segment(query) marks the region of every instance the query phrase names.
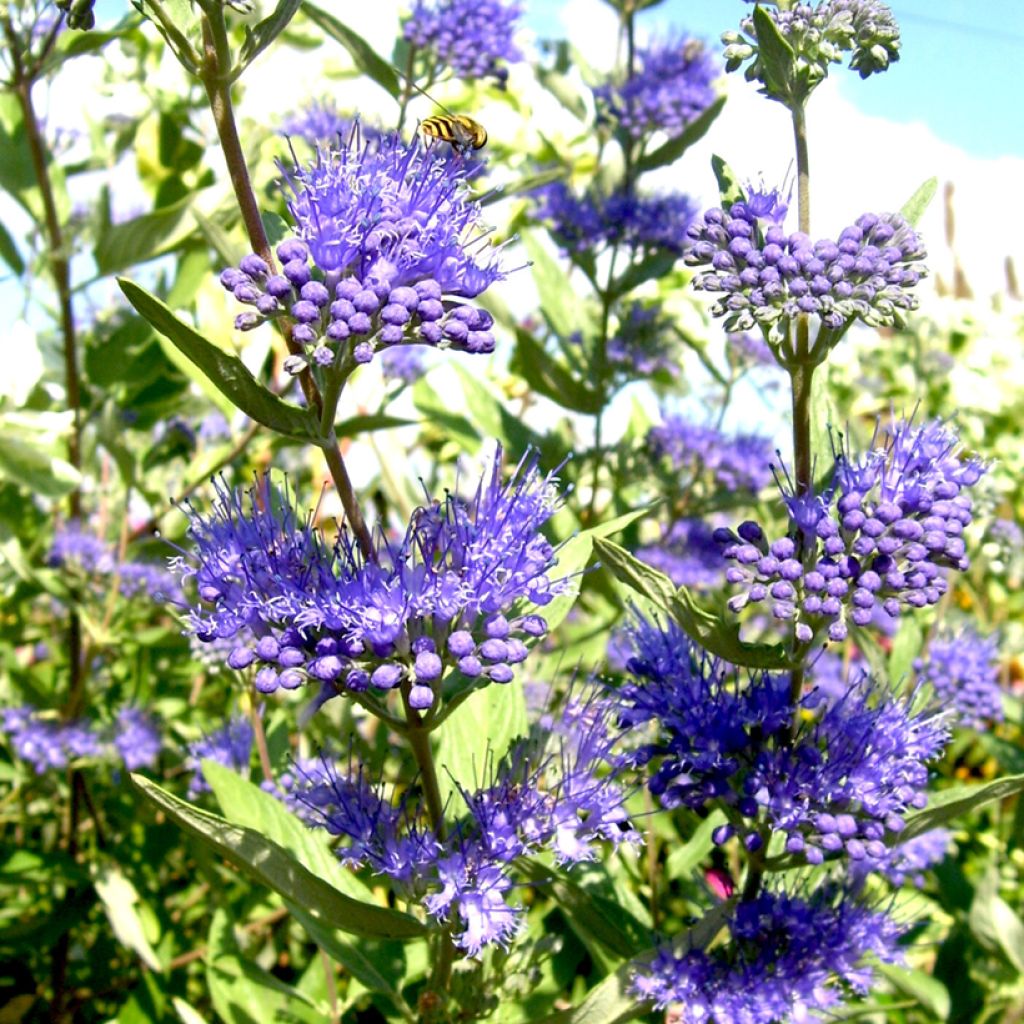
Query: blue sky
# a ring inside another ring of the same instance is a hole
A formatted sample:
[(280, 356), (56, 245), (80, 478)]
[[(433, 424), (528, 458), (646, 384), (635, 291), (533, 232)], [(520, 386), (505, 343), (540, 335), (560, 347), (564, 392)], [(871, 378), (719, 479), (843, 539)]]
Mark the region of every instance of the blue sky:
[[(857, 75), (838, 75), (842, 94), (866, 113), (898, 122), (925, 121), (938, 137), (981, 157), (1024, 156), (1024, 5), (1018, 0), (896, 0), (890, 4), (902, 28), (903, 59), (887, 73), (862, 82)], [(640, 16), (650, 24), (668, 24), (714, 40), (722, 30), (735, 25), (749, 5), (738, 0), (668, 0)], [(565, 35), (559, 16), (564, 4), (550, 0), (526, 0), (527, 20), (539, 35)]]

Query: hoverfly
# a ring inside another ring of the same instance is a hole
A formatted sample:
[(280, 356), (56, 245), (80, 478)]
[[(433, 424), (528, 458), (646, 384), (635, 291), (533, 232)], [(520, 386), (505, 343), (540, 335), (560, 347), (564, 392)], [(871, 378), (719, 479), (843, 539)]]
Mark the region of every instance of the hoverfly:
[(463, 154), (470, 150), (479, 150), (487, 143), (488, 137), (486, 129), (478, 122), (466, 115), (448, 113), (430, 116), (419, 123), (419, 130), (425, 135), (449, 143), (458, 153)]
[(424, 135), (448, 143), (460, 155), (483, 148), (488, 140), (487, 131), (480, 123), (467, 115), (454, 113), (431, 96), (422, 88), (396, 68), (396, 72), (403, 77), (410, 86), (441, 109), (443, 113), (430, 116), (419, 123), (419, 131)]

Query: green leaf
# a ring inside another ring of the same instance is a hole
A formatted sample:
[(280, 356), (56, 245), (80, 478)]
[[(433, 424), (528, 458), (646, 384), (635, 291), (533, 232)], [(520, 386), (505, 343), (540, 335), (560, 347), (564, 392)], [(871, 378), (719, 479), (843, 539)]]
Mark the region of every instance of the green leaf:
[(586, 323), (583, 317), (582, 304), (577, 296), (562, 262), (553, 257), (534, 232), (527, 231), (522, 234), (521, 239), (531, 263), (531, 272), (538, 291), (542, 312), (556, 334), (564, 339), (578, 331), (584, 331)]
[(233, 241), (218, 219), (206, 217), (197, 211), (193, 210), (192, 215), (202, 235), (208, 244), (215, 252), (224, 265), (237, 266), (246, 253), (242, 246)]
[(240, 63), (237, 73), (246, 67), (278, 37), (284, 30), (301, 5), (302, 0), (280, 0), (273, 12), (251, 29), (246, 26), (246, 38), (241, 50)]
[(400, 91), (399, 80), (393, 67), (379, 56), (376, 52), (364, 39), (333, 16), (308, 0), (303, 5), (304, 14), (330, 36), (346, 48), (357, 68), (383, 88), (392, 96), (397, 98)]
[(718, 186), (722, 206), (727, 209), (731, 204), (744, 200), (744, 193), (737, 177), (732, 169), (723, 158), (712, 154), (711, 162)]
[[(370, 991), (384, 996), (389, 999), (403, 1018), (413, 1024), (416, 1020), (416, 1016), (401, 995), (396, 984), (397, 978), (389, 978), (388, 974), (394, 973), (398, 977), (405, 963), (401, 958), (402, 947), (392, 943), (385, 944), (375, 943), (371, 945), (364, 941), (357, 943), (349, 940), (336, 930), (329, 928), (310, 914), (308, 910), (286, 900), (290, 912), (305, 929), (325, 954), (343, 966), (356, 979)], [(400, 970), (385, 973), (385, 965), (395, 963)], [(388, 956), (391, 945), (398, 956)]]
[(588, 388), (586, 384), (574, 377), (568, 369), (553, 357), (524, 328), (516, 328), (517, 348), (509, 368), (524, 378), (531, 387), (563, 408), (589, 415), (599, 413), (604, 403), (601, 394)]
[(117, 278), (120, 287), (135, 309), (158, 331), (166, 337), (238, 408), (255, 421), (283, 435), (314, 443), (320, 442), (316, 423), (307, 411), (284, 401), (258, 383), (241, 360), (212, 344), (179, 319), (158, 299), (127, 279)]
[(573, 928), (582, 930), (620, 960), (636, 956), (648, 947), (652, 937), (639, 921), (611, 896), (614, 890), (606, 872), (602, 873), (607, 884), (605, 893), (581, 885), (567, 872), (525, 857), (520, 863), (526, 876), (538, 887), (551, 892)]
[(880, 963), (877, 968), (899, 992), (912, 998), (939, 1020), (947, 1020), (950, 1012), (951, 1002), (948, 989), (940, 980), (921, 970), (901, 967), (895, 965)]
[(184, 218), (192, 200), (191, 195), (178, 202), (119, 224), (103, 223), (93, 251), (98, 276), (102, 277), (157, 257), (172, 249), (192, 233), (193, 229)]
[(900, 212), (912, 226), (916, 226), (937, 192), (938, 182), (937, 177), (930, 177), (920, 186), (901, 208)]
[(93, 882), (95, 890), (103, 906), (115, 936), (120, 943), (134, 952), (145, 965), (154, 971), (160, 971), (163, 967), (145, 934), (144, 927), (137, 908), (139, 896), (131, 881), (124, 875), (116, 862), (105, 860), (98, 869)]
[(761, 6), (756, 5), (753, 14), (753, 18), (765, 88), (769, 95), (785, 102), (792, 96), (792, 80), (795, 63), (794, 49), (782, 35), (776, 23)]
[(668, 251), (656, 251), (637, 262), (630, 265), (611, 285), (610, 294), (615, 298), (619, 298), (650, 280), (664, 277), (672, 271), (679, 259), (676, 253)]
[(681, 846), (677, 847), (670, 852), (666, 860), (665, 871), (669, 879), (684, 879), (704, 861), (713, 848), (712, 832), (727, 821), (724, 811), (716, 809), (704, 819), (690, 838)]
[(612, 536), (652, 510), (657, 505), (653, 504), (632, 511), (578, 533), (565, 542), (558, 550), (557, 574), (560, 578), (576, 576), (568, 584), (565, 592), (554, 597), (548, 605), (528, 607), (527, 613), (535, 613), (543, 616), (551, 632), (562, 623), (578, 598), (582, 573), (591, 559), (595, 538)]
[(684, 152), (703, 137), (720, 114), (726, 102), (726, 96), (720, 96), (703, 111), (699, 116), (689, 123), (681, 134), (668, 141), (649, 154), (645, 155), (637, 164), (637, 171), (645, 172), (674, 162), (682, 156)]
[(0, 467), (3, 476), (20, 484), (35, 494), (49, 498), (60, 498), (75, 489), (81, 482), (80, 474), (72, 465), (63, 459), (54, 457), (47, 445), (35, 443), (21, 436), (16, 436), (5, 428), (0, 430)]
[(253, 829), (235, 825), (211, 813), (201, 810), (166, 792), (150, 780), (133, 773), (130, 780), (138, 790), (180, 827), (249, 876), (301, 907), (329, 927), (369, 938), (408, 939), (424, 935), (426, 928), (408, 915), (351, 898), (305, 867), (277, 843)]
[(896, 634), (893, 639), (888, 661), (888, 675), (892, 681), (899, 682), (909, 675), (915, 658), (920, 654), (923, 644), (923, 632), (916, 618), (912, 616), (901, 616)]
[(1001, 951), (1017, 971), (1024, 975), (1024, 923), (1014, 910), (999, 894), (999, 871), (996, 865), (991, 865), (976, 890), (968, 916), (968, 920), (971, 931), (987, 948)]
[(327, 834), (309, 829), (275, 798), (233, 771), (208, 759), (202, 761), (203, 774), (210, 786), (227, 820), (233, 824), (252, 829), (274, 842), (296, 857), (300, 864), (335, 888), (356, 899), (372, 900), (372, 893), (358, 877), (342, 868), (331, 849)]
[(491, 684), (471, 694), (434, 732), (439, 785), (442, 800), (455, 817), (464, 810), (456, 783), (471, 790), (484, 783), (493, 764), (499, 762), (515, 741), (527, 735), (528, 723), (524, 691), (521, 686)]
[(15, 242), (4, 224), (0, 221), (0, 256), (15, 274), (19, 276), (25, 272), (25, 266)]
[(293, 233), (293, 229), (278, 213), (263, 211), (260, 216), (270, 245), (275, 246)]
[(337, 423), (335, 427), (335, 434), (337, 438), (355, 437), (361, 434), (404, 426), (415, 425), (417, 421), (385, 414), (363, 414), (350, 417)]
[(208, 938), (207, 969), (207, 982), (214, 1008), (221, 1019), (229, 1024), (255, 1024), (259, 1021), (288, 1019), (317, 1020), (302, 1012), (306, 1006), (315, 1007), (315, 1003), (297, 989), (281, 981), (262, 968), (244, 958), (234, 937), (231, 921), (224, 909), (218, 909), (213, 916)]
[(1024, 774), (1002, 777), (986, 784), (954, 787), (931, 794), (928, 808), (906, 817), (904, 829), (888, 839), (889, 845), (901, 843), (992, 802), (1008, 798), (1024, 791)]
[(664, 610), (688, 636), (707, 651), (739, 666), (768, 670), (779, 670), (790, 666), (784, 646), (779, 645), (751, 644), (739, 639), (739, 625), (704, 608), (685, 587), (676, 588), (668, 577), (644, 563), (616, 544), (602, 539), (595, 539), (595, 546), (602, 562), (616, 578)]

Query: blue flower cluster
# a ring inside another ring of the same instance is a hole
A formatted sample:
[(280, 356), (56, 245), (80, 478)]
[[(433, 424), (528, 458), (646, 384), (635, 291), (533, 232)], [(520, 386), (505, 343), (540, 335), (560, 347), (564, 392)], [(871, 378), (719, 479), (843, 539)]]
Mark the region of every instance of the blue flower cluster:
[(108, 727), (86, 720), (64, 722), (27, 705), (2, 709), (2, 731), (7, 734), (13, 750), (17, 757), (31, 764), (37, 774), (62, 769), (77, 758), (119, 759), (130, 772), (154, 764), (160, 754), (161, 740), (158, 720), (137, 708), (127, 707), (120, 710), (114, 723)]
[(726, 558), (733, 562), (726, 579), (743, 590), (728, 601), (734, 613), (753, 603), (768, 602), (775, 619), (795, 622), (796, 638), (805, 643), (826, 626), (829, 639), (839, 641), (848, 636), (848, 622), (863, 626), (870, 624), (878, 606), (894, 619), (905, 605), (918, 608), (936, 604), (948, 587), (944, 570), (969, 567), (962, 533), (972, 520), (972, 501), (963, 491), (975, 485), (986, 469), (978, 459), (960, 459), (958, 436), (939, 419), (916, 427), (911, 420), (902, 420), (876, 435), (869, 450), (857, 458), (848, 451), (837, 453), (833, 481), (823, 494), (786, 495), (786, 504), (791, 523), (790, 534), (770, 542), (758, 523), (746, 521), (734, 532), (725, 528), (717, 531)]
[(624, 81), (600, 86), (594, 92), (600, 115), (612, 118), (635, 141), (658, 131), (674, 136), (679, 134), (714, 102), (716, 95), (713, 84), (720, 73), (720, 66), (712, 53), (701, 41), (693, 39), (668, 39), (637, 49), (635, 72)]
[(870, 954), (885, 963), (901, 960), (897, 945), (901, 930), (887, 914), (863, 904), (850, 892), (828, 885), (805, 897), (770, 889), (737, 904), (728, 923), (731, 940), (710, 950), (696, 949), (677, 954), (670, 946), (662, 947), (651, 962), (637, 967), (632, 980), (632, 991), (661, 1010), (673, 1004), (679, 1024), (738, 1023), (757, 1024), (814, 1019), (841, 1001), (842, 994), (832, 982), (836, 978), (860, 994), (867, 992), (873, 972), (864, 959)]
[(517, 665), (527, 658), (529, 641), (545, 636), (548, 627), (540, 615), (514, 612), (523, 601), (545, 606), (562, 587), (549, 577), (557, 555), (540, 530), (560, 504), (554, 477), (540, 475), (535, 456), (523, 460), (508, 483), (501, 483), (501, 449), (468, 503), (453, 496), (417, 510), (399, 543), (378, 535), (375, 559), (366, 562), (344, 530), (332, 547), (308, 522), (302, 522), (265, 480), (248, 498), (219, 486), (219, 499), (208, 517), (189, 509), (197, 564), (184, 557), (174, 563), (184, 578), (194, 577), (199, 600), (190, 613), (191, 629), (203, 642), (238, 636), (240, 643), (227, 658), (230, 668), (256, 666), (255, 687), (263, 693), (296, 688), (310, 680), (321, 685), (324, 698), (345, 692), (408, 690), (408, 703), (419, 711), (432, 707), (439, 698), (442, 679), (452, 671), (469, 685), (512, 682)]
[(507, 69), (501, 62), (517, 62), (522, 55), (513, 42), (513, 37), (523, 10), (521, 4), (504, 0), (415, 0), (412, 12), (402, 28), (406, 42), (431, 53), (436, 73), (448, 68), (457, 78), (476, 79), (492, 77), (502, 84), (507, 78)]
[(450, 297), (474, 298), (505, 275), (480, 223), (480, 205), (470, 200), (466, 190), (467, 165), (440, 146), (404, 143), (391, 134), (364, 143), (355, 131), (336, 148), (320, 149), (314, 163), (284, 170), (284, 182), (292, 196), (289, 207), (299, 237), (281, 241), (276, 250), (281, 272), (272, 274), (264, 259), (252, 253), (220, 275), (221, 284), (239, 301), (254, 308), (236, 317), (236, 328), (248, 331), (271, 319), (286, 318), (292, 325), (292, 338), (304, 347), (306, 355), (290, 357), (286, 365), (293, 374), (301, 371), (310, 361), (321, 367), (370, 362), (376, 350), (409, 342), (484, 354), (493, 351), (492, 316), (482, 309)]
[(424, 821), (422, 810), (404, 798), (396, 803), (358, 767), (341, 773), (325, 759), (318, 766), (306, 765), (277, 781), (282, 798), (308, 821), (343, 839), (337, 854), (346, 865), (364, 867), (389, 878), (406, 899), (420, 901), (430, 916), (457, 929), (456, 944), (474, 957), (487, 945), (508, 943), (521, 926), (522, 906), (508, 903), (517, 858), (548, 849), (558, 863), (569, 865), (596, 858), (598, 842), (638, 842), (624, 811), (625, 796), (616, 779), (624, 765), (614, 751), (620, 733), (610, 720), (610, 708), (593, 694), (576, 694), (547, 728), (517, 745), (501, 762), (491, 767), (488, 783), (478, 789), (459, 788), (464, 811), (448, 810), (458, 817), (452, 833), (442, 840)]
[(660, 302), (650, 303), (636, 301), (628, 304), (620, 315), (616, 332), (608, 341), (606, 349), (607, 364), (616, 374), (628, 380), (651, 377), (659, 373), (676, 379), (680, 371), (679, 347), (672, 334), (673, 319), (666, 314)]
[(770, 439), (758, 434), (728, 434), (713, 426), (698, 424), (679, 414), (663, 415), (663, 422), (650, 428), (645, 441), (653, 459), (667, 461), (676, 475), (685, 473), (691, 481), (707, 471), (714, 478), (716, 485), (730, 492), (748, 491), (756, 494), (772, 480), (771, 462), (774, 452)]
[(78, 523), (73, 523), (55, 533), (47, 561), (49, 566), (75, 570), (90, 578), (94, 585), (104, 578), (117, 578), (119, 593), (129, 598), (142, 594), (157, 603), (181, 604), (182, 594), (175, 578), (165, 567), (151, 563), (129, 561), (119, 563), (115, 549), (97, 536), (83, 531)]
[(301, 108), (289, 114), (282, 120), (278, 130), (279, 134), (288, 138), (303, 138), (313, 149), (323, 145), (332, 146), (345, 144), (357, 129), (365, 141), (377, 140), (383, 132), (366, 122), (340, 112), (333, 99), (329, 98), (309, 101)]
[(727, 211), (716, 208), (709, 210), (686, 231), (689, 242), (684, 259), (689, 266), (711, 268), (696, 275), (693, 288), (722, 295), (712, 307), (712, 315), (723, 317), (727, 331), (746, 331), (758, 325), (774, 344), (784, 340), (785, 324), (804, 314), (818, 316), (831, 347), (857, 318), (874, 327), (901, 324), (902, 311), (914, 309), (918, 301), (911, 290), (927, 272), (918, 262), (926, 256), (922, 241), (907, 221), (899, 214), (864, 214), (835, 240), (812, 241), (804, 232), (789, 233), (757, 204), (737, 201)]
[[(844, 53), (851, 52), (850, 67), (864, 78), (887, 69), (889, 65), (899, 60), (900, 31), (889, 7), (878, 0), (827, 0), (816, 5), (799, 2), (785, 11), (770, 5), (763, 8), (795, 52), (794, 78), (810, 90), (827, 76), (830, 64), (842, 62)], [(744, 76), (749, 81), (765, 81), (753, 17), (746, 17), (741, 22), (739, 32), (731, 31), (722, 34), (727, 71), (733, 71), (749, 60)]]
[(697, 212), (697, 205), (690, 197), (682, 193), (647, 196), (618, 191), (606, 196), (594, 188), (579, 196), (564, 182), (560, 181), (536, 189), (535, 219), (547, 222), (554, 239), (568, 252), (582, 254), (623, 245), (638, 257), (662, 250), (681, 256), (686, 244), (686, 233)]
[(721, 546), (715, 537), (715, 530), (702, 519), (677, 519), (665, 532), (659, 542), (638, 549), (637, 556), (644, 562), (668, 576), (676, 586), (702, 588), (715, 587), (723, 582), (727, 563), (722, 554)]
[(946, 828), (936, 828), (893, 846), (882, 856), (854, 864), (850, 875), (855, 880), (870, 872), (882, 875), (893, 885), (899, 887), (909, 881), (918, 888), (923, 888), (925, 881), (924, 872), (942, 862), (948, 854), (953, 834)]
[(193, 773), (189, 786), (189, 795), (194, 798), (201, 793), (211, 790), (202, 772), (201, 761), (206, 758), (247, 777), (254, 738), (254, 729), (247, 717), (239, 715), (229, 718), (225, 725), (188, 746), (190, 767)]
[(949, 736), (944, 717), (874, 685), (867, 675), (849, 684), (844, 695), (829, 703), (812, 691), (794, 704), (788, 676), (760, 674), (744, 682), (733, 668), (706, 658), (674, 624), (664, 628), (638, 617), (633, 629), (635, 653), (626, 666), (636, 680), (618, 691), (621, 722), (631, 727), (658, 722), (659, 736), (633, 754), (638, 765), (650, 765), (648, 787), (665, 807), (707, 808), (721, 805), (730, 819), (712, 835), (719, 845), (739, 834), (748, 850), (759, 850), (777, 833), (782, 833), (785, 851), (814, 865), (842, 850), (853, 861), (885, 857), (887, 840), (902, 829), (906, 812), (926, 806), (927, 762), (940, 754)]
[(984, 637), (968, 626), (956, 632), (948, 629), (931, 639), (923, 657), (914, 661), (918, 681), (929, 683), (933, 687), (936, 697), (943, 705), (954, 709), (962, 725), (982, 729), (993, 721), (1003, 721), (1002, 695), (999, 678), (999, 642), (996, 636)]

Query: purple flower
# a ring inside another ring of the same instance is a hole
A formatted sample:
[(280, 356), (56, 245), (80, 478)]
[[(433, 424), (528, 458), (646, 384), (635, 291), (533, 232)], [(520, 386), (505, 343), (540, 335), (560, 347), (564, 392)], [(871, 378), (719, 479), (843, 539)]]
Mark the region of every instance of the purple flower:
[(677, 379), (680, 369), (680, 357), (677, 344), (672, 333), (672, 318), (666, 315), (660, 302), (653, 303), (631, 302), (620, 317), (617, 332), (609, 339), (606, 350), (606, 358), (610, 369), (626, 381), (650, 377), (660, 373)]
[(758, 844), (781, 832), (787, 852), (817, 865), (829, 854), (843, 852), (852, 860), (884, 856), (886, 837), (900, 832), (906, 812), (926, 806), (927, 762), (940, 754), (949, 736), (943, 717), (875, 685), (866, 674), (847, 686), (846, 692), (830, 703), (813, 691), (793, 704), (788, 676), (761, 674), (745, 680), (724, 664), (707, 659), (674, 624), (664, 629), (638, 617), (633, 629), (636, 654), (626, 666), (636, 680), (617, 691), (620, 719), (629, 728), (656, 721), (660, 729), (657, 738), (636, 748), (635, 763), (649, 766), (648, 788), (667, 807), (703, 808), (720, 804), (730, 811), (730, 826), (714, 838), (723, 843), (736, 833)]
[(36, 773), (41, 775), (53, 769), (62, 769), (75, 758), (99, 756), (103, 750), (102, 740), (92, 724), (82, 721), (64, 722), (46, 717), (30, 705), (2, 709), (2, 729), (7, 734), (15, 755), (31, 764)]
[[(887, 5), (876, 0), (826, 0), (817, 4), (797, 3), (789, 11), (767, 6), (762, 7), (795, 52), (793, 76), (808, 93), (827, 76), (831, 63), (841, 63), (844, 53), (851, 53), (849, 66), (864, 78), (887, 69), (889, 65), (899, 60), (900, 40), (899, 27)], [(745, 17), (741, 22), (739, 32), (731, 31), (722, 34), (727, 71), (733, 71), (749, 61), (744, 75), (748, 81), (766, 82), (753, 17)], [(786, 98), (766, 89), (773, 98)]]
[(304, 348), (306, 354), (289, 358), (288, 370), (298, 372), (311, 361), (320, 366), (352, 366), (370, 361), (375, 351), (408, 341), (481, 354), (493, 351), (492, 317), (483, 309), (445, 297), (474, 298), (506, 275), (480, 221), (480, 205), (469, 198), (466, 182), (473, 168), (443, 147), (402, 142), (393, 134), (365, 143), (355, 130), (338, 148), (320, 148), (313, 163), (283, 170), (297, 236), (276, 247), (282, 270), (275, 275), (259, 256), (251, 254), (219, 276), (223, 286), (252, 310), (238, 315), (236, 327), (248, 331), (271, 319), (286, 317), (293, 323), (292, 335)]
[(731, 364), (739, 366), (762, 367), (776, 367), (778, 363), (769, 346), (759, 334), (745, 332), (727, 334), (727, 353)]
[(663, 946), (652, 961), (636, 965), (632, 983), (633, 993), (663, 1009), (673, 1004), (682, 1024), (705, 1024), (709, 1021), (754, 1024), (806, 1020), (835, 1006), (843, 998), (835, 985), (837, 981), (862, 995), (868, 990), (873, 970), (864, 962), (868, 954), (889, 963), (901, 960), (897, 945), (901, 930), (888, 915), (865, 905), (848, 892), (827, 884), (809, 895), (789, 895), (782, 891), (762, 891), (756, 898), (738, 903), (729, 922), (730, 940), (709, 950), (696, 949), (677, 955), (670, 946)]
[(999, 678), (999, 646), (997, 636), (984, 637), (968, 625), (958, 632), (947, 629), (932, 639), (923, 657), (916, 659), (914, 665), (919, 681), (928, 683), (933, 687), (937, 700), (944, 706), (954, 709), (962, 725), (984, 730), (992, 721), (1003, 721), (1001, 688)]
[(177, 580), (166, 567), (150, 563), (136, 562), (126, 562), (120, 564), (117, 570), (119, 577), (119, 590), (124, 597), (133, 597), (143, 593), (151, 600), (158, 603), (183, 604), (184, 597)]
[(346, 865), (365, 867), (390, 879), (404, 899), (419, 901), (434, 919), (456, 926), (455, 942), (472, 957), (489, 944), (506, 944), (522, 924), (522, 906), (510, 901), (518, 857), (548, 849), (559, 863), (569, 865), (596, 858), (595, 844), (638, 841), (624, 811), (625, 795), (618, 781), (625, 763), (614, 751), (621, 732), (612, 722), (610, 705), (595, 693), (571, 695), (559, 717), (550, 719), (497, 763), (491, 763), (486, 781), (472, 789), (464, 779), (459, 789), (462, 808), (447, 808), (456, 825), (443, 841), (425, 821), (422, 805), (410, 803), (408, 792), (398, 803), (351, 761), (343, 774), (325, 759), (319, 765), (300, 769), (278, 782), (290, 806), (302, 805), (304, 819), (341, 838), (337, 854)]
[(189, 795), (194, 797), (204, 792), (209, 792), (210, 788), (202, 773), (201, 761), (206, 758), (246, 776), (249, 769), (254, 733), (253, 726), (245, 716), (236, 716), (228, 720), (225, 725), (188, 746), (189, 762), (193, 775), (189, 785)]
[(667, 460), (676, 476), (685, 472), (688, 478), (695, 479), (703, 472), (709, 472), (720, 487), (730, 491), (744, 490), (758, 493), (772, 479), (771, 464), (774, 450), (768, 438), (754, 434), (728, 435), (714, 426), (697, 424), (678, 414), (666, 414), (662, 423), (651, 428), (647, 436), (647, 446), (655, 460)]
[(347, 144), (353, 132), (358, 129), (364, 139), (369, 141), (378, 139), (383, 133), (355, 117), (341, 113), (331, 97), (309, 100), (305, 105), (289, 114), (282, 120), (278, 132), (285, 137), (299, 137), (315, 148), (321, 144), (331, 146)]
[(55, 532), (48, 558), (48, 564), (53, 567), (71, 567), (88, 574), (107, 574), (113, 572), (116, 562), (116, 556), (111, 546), (100, 538), (90, 533), (83, 532), (81, 524), (74, 522)]
[(868, 858), (854, 865), (853, 877), (857, 878), (870, 872), (881, 873), (893, 886), (901, 886), (908, 880), (918, 888), (922, 888), (925, 881), (924, 872), (944, 860), (948, 854), (953, 835), (947, 828), (936, 828), (888, 848), (882, 856), (875, 858)]
[(521, 4), (504, 0), (415, 0), (412, 12), (403, 27), (404, 38), (409, 44), (431, 53), (435, 74), (449, 68), (457, 78), (472, 79), (493, 77), (504, 83), (508, 71), (498, 62), (517, 62), (522, 56), (512, 40), (523, 10)]
[(161, 737), (157, 721), (140, 709), (128, 707), (121, 710), (118, 715), (116, 729), (113, 736), (113, 744), (128, 770), (135, 771), (140, 768), (153, 766), (159, 756), (161, 745)]
[(703, 588), (719, 586), (723, 581), (726, 563), (712, 527), (701, 519), (680, 519), (671, 525), (657, 544), (643, 547), (637, 551), (637, 557), (667, 575), (676, 586)]
[(625, 82), (607, 84), (593, 90), (602, 114), (612, 117), (635, 141), (658, 131), (676, 137), (716, 100), (713, 84), (720, 72), (718, 61), (698, 39), (677, 39), (659, 41), (639, 49), (636, 54), (636, 70)]
[(681, 256), (687, 243), (686, 233), (697, 211), (696, 203), (686, 194), (674, 193), (657, 196), (641, 196), (634, 193), (616, 192), (606, 196), (594, 189), (578, 197), (564, 182), (558, 181), (535, 190), (536, 204), (534, 219), (548, 222), (554, 239), (570, 253), (581, 253), (623, 245), (637, 257), (661, 250)]
[(787, 324), (806, 313), (821, 318), (821, 348), (833, 346), (857, 318), (872, 326), (901, 325), (903, 311), (915, 308), (918, 301), (911, 290), (928, 271), (917, 263), (925, 256), (922, 240), (900, 214), (863, 214), (854, 225), (844, 229), (836, 242), (826, 239), (815, 242), (801, 232), (789, 234), (756, 202), (735, 202), (728, 210), (710, 209), (688, 229), (687, 266), (710, 268), (696, 274), (693, 288), (721, 295), (711, 308), (713, 316), (723, 317), (727, 331), (745, 331), (757, 326), (773, 335), (777, 344), (786, 340)]
[(300, 521), (282, 496), (271, 491), (266, 479), (247, 498), (218, 485), (218, 500), (208, 517), (189, 509), (196, 562), (182, 557), (175, 565), (184, 578), (195, 578), (197, 597), (190, 614), (191, 629), (201, 640), (238, 639), (227, 661), (235, 669), (257, 666), (256, 685), (263, 692), (295, 688), (310, 680), (323, 688), (325, 698), (347, 690), (392, 689), (406, 680), (415, 684), (424, 710), (437, 698), (442, 674), (456, 671), (467, 681), (508, 683), (528, 653), (527, 644), (547, 633), (542, 616), (513, 611), (521, 601), (545, 606), (563, 586), (549, 577), (557, 556), (540, 529), (560, 505), (554, 476), (541, 476), (535, 456), (524, 458), (507, 484), (501, 481), (501, 450), (468, 502), (452, 496), (416, 510), (402, 540), (393, 543), (378, 534), (374, 561), (366, 562), (344, 530), (332, 547), (307, 522)]
[(381, 368), (386, 378), (410, 384), (422, 377), (425, 371), (424, 354), (419, 347), (404, 345), (390, 348), (385, 351), (382, 356)]
[(939, 419), (916, 427), (911, 420), (901, 420), (886, 430), (877, 429), (869, 450), (857, 457), (847, 448), (837, 453), (833, 482), (823, 493), (795, 494), (791, 482), (783, 494), (791, 522), (790, 534), (770, 542), (757, 522), (743, 522), (737, 531), (717, 530), (725, 557), (733, 563), (726, 572), (727, 581), (742, 588), (728, 603), (736, 613), (749, 604), (767, 603), (776, 619), (794, 622), (797, 639), (807, 643), (822, 629), (833, 642), (846, 638), (849, 622), (862, 627), (872, 623), (879, 607), (892, 619), (906, 606), (919, 608), (936, 604), (948, 588), (945, 570), (964, 570), (970, 565), (962, 534), (971, 521), (972, 501), (963, 491), (975, 485), (986, 470), (980, 460), (960, 458), (957, 434)]

